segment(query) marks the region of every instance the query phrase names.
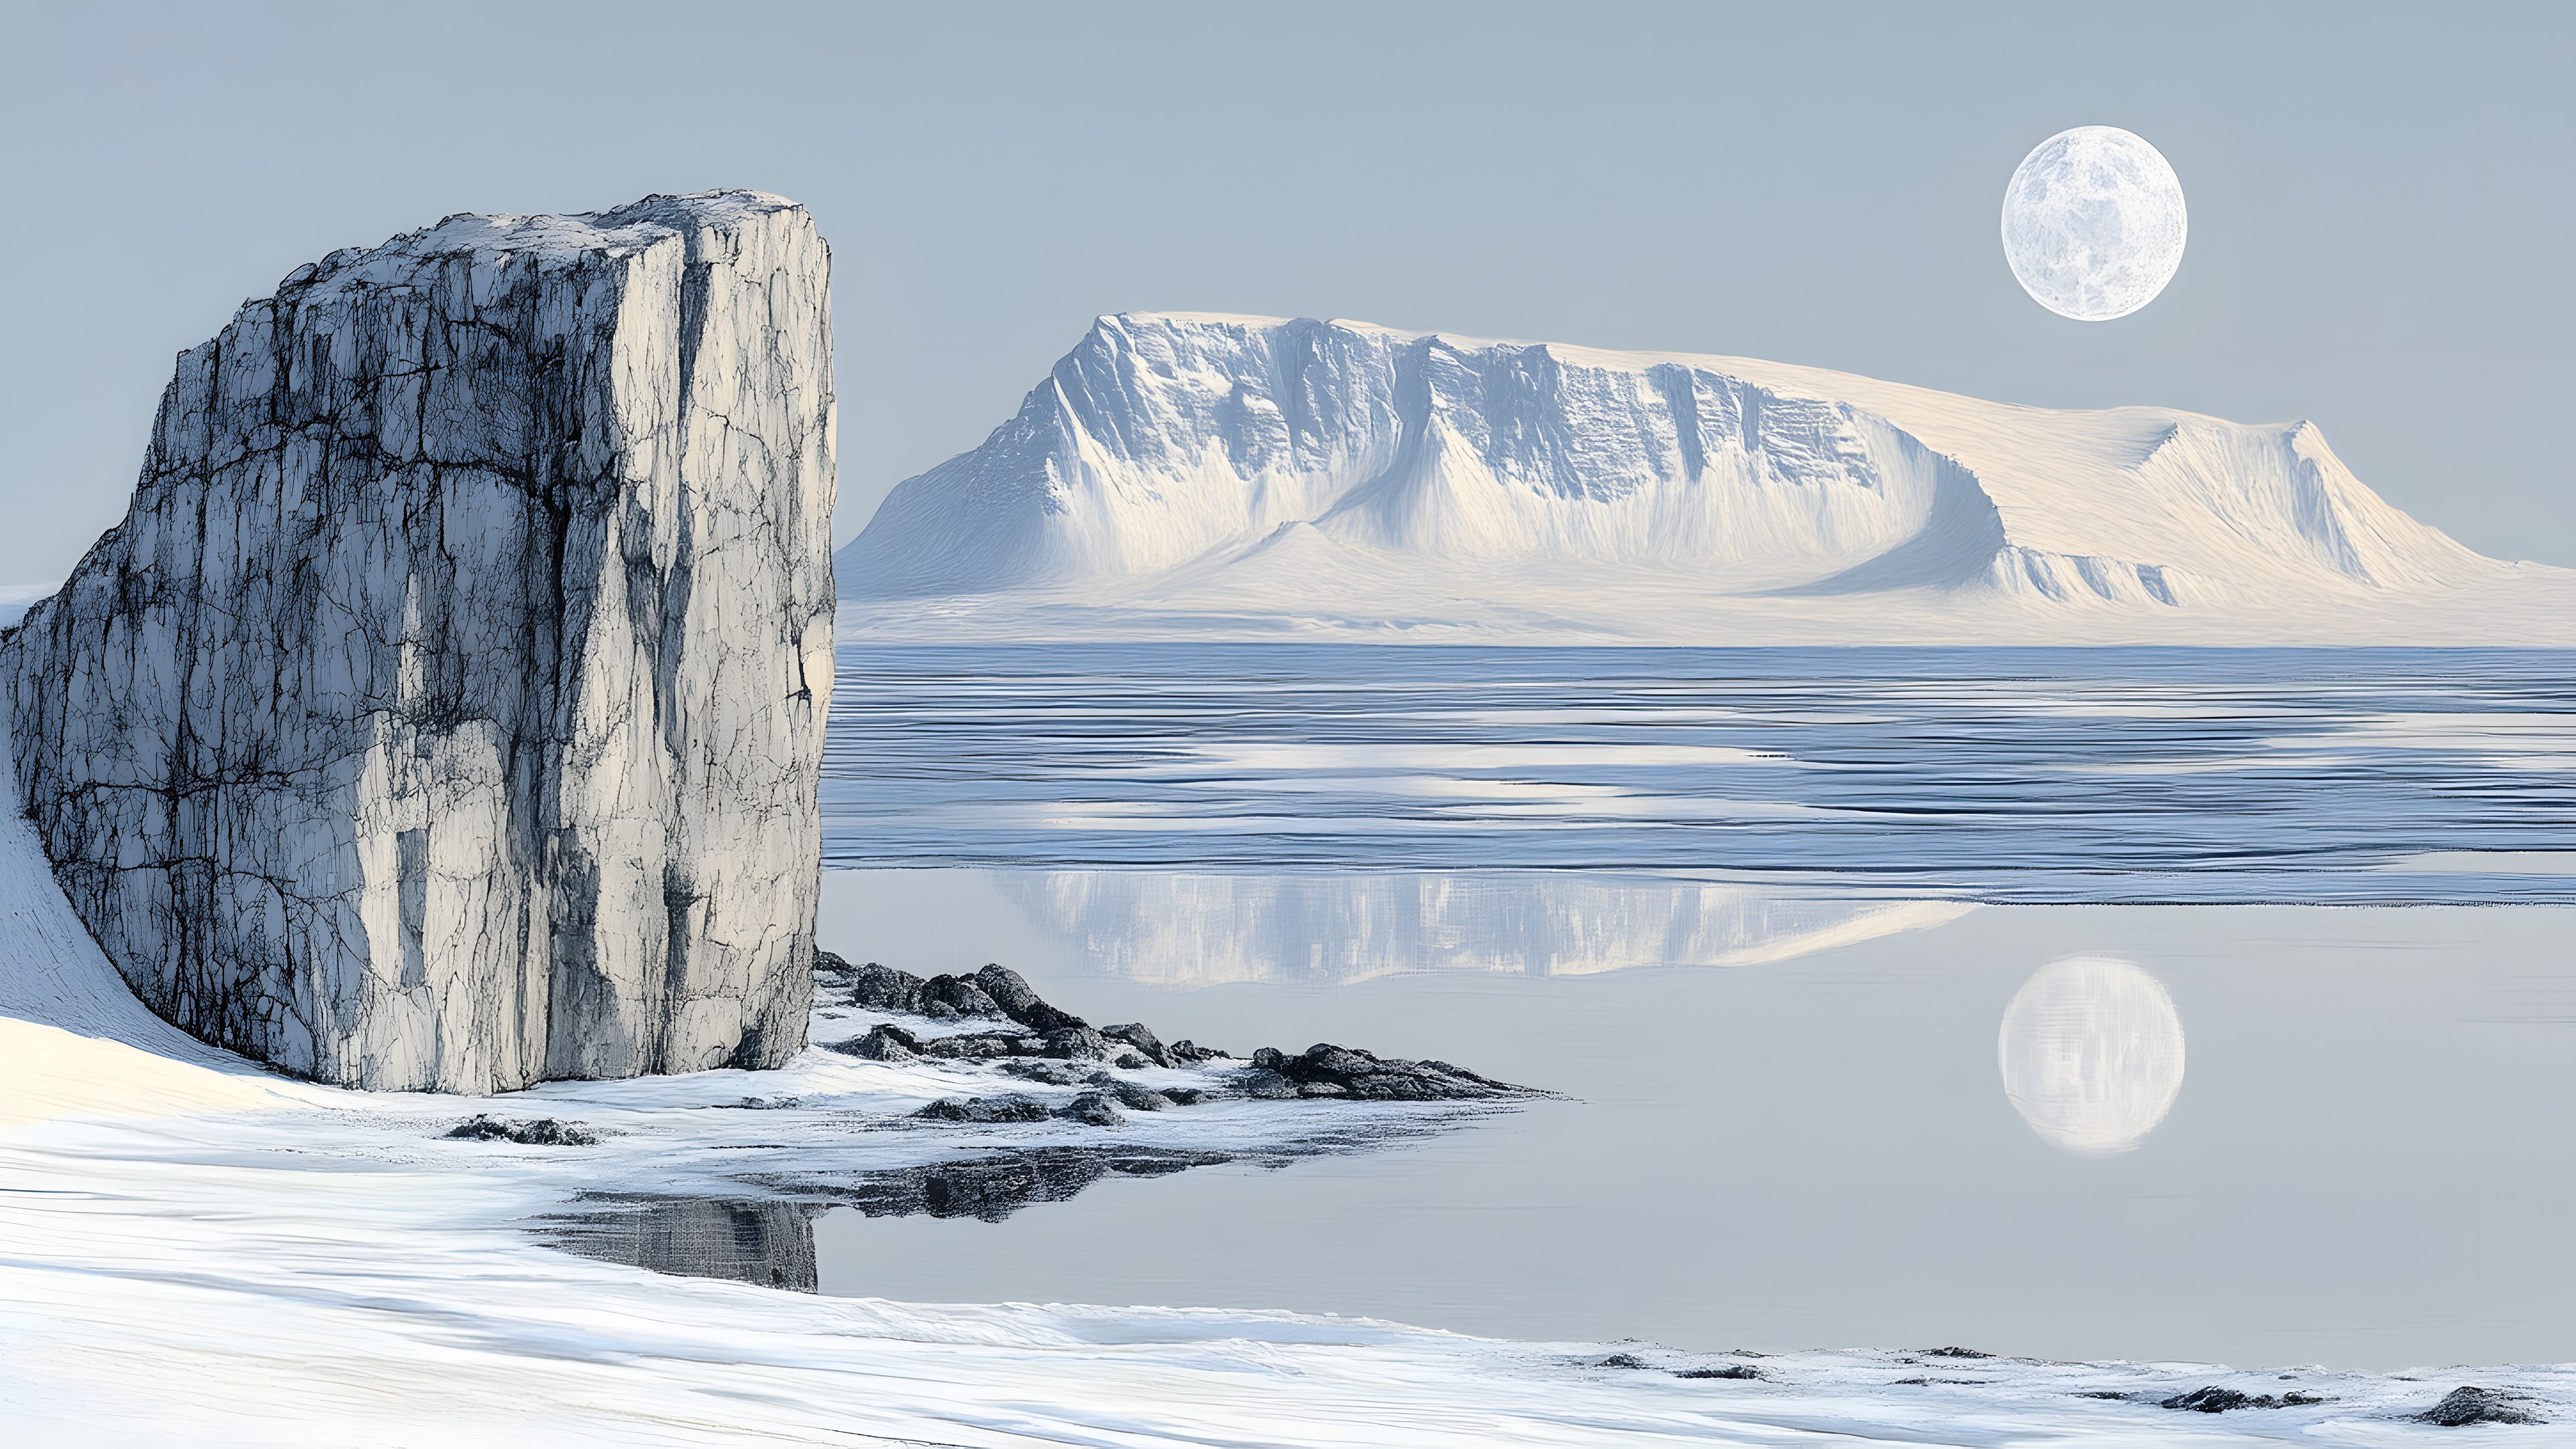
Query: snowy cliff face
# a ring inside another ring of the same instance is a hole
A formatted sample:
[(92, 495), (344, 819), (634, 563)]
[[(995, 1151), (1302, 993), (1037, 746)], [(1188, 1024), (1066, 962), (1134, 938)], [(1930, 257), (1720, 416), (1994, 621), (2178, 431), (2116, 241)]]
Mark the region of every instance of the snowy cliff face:
[(302, 268), (177, 363), (129, 512), (0, 651), (20, 790), (70, 900), (143, 1001), (190, 1033), (302, 1074), (368, 1088), (483, 1092), (552, 1079), (778, 1064), (804, 1045), (819, 857), (818, 766), (831, 682), (829, 521), (834, 493), (826, 247), (801, 208), (757, 193), (704, 193), (575, 217), (467, 217)]
[(2051, 413), (1750, 359), (1644, 354), (1410, 334), (1350, 322), (1136, 314), (1104, 318), (984, 445), (898, 487), (840, 562), (851, 595), (877, 600), (1054, 587), (1127, 600), (1284, 607), (1411, 578), (1508, 596), (1512, 585), (1599, 588), (1650, 576), (1664, 594), (1818, 600), (1887, 596), (2147, 612), (2443, 585), (2499, 568), (2388, 506), (2350, 475), (2311, 425), (2245, 426), (2162, 409)]

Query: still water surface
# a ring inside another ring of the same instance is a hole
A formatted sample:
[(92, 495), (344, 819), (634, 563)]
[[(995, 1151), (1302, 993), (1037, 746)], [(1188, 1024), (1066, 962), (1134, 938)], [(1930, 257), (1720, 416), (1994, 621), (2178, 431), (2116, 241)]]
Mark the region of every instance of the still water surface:
[(816, 1228), (823, 1291), (949, 1301), (1045, 1300), (1302, 1308), (1528, 1338), (1644, 1338), (1697, 1349), (1950, 1344), (2057, 1358), (2169, 1358), (2368, 1367), (2576, 1359), (2576, 1134), (2576, 668), (2565, 655), (2459, 652), (1361, 650), (845, 650), (828, 776), (825, 945), (924, 974), (1003, 960), (1069, 1009), (1235, 1049), (1326, 1040), (1448, 1060), (1567, 1096), (1400, 1150), (1103, 1182), (996, 1222), (829, 1214)]

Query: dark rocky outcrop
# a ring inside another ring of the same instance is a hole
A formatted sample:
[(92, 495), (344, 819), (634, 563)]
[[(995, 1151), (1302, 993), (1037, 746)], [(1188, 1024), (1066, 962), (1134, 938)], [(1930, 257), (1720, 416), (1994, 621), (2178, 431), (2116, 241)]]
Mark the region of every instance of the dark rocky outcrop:
[(1293, 1057), (1272, 1048), (1257, 1049), (1242, 1080), (1247, 1094), (1256, 1097), (1337, 1097), (1366, 1101), (1440, 1101), (1540, 1095), (1533, 1089), (1500, 1082), (1442, 1061), (1381, 1058), (1368, 1051), (1320, 1043)]
[(68, 901), (145, 1005), (189, 1033), (299, 1075), (361, 1088), (489, 1093), (553, 1079), (780, 1065), (806, 1043), (820, 846), (817, 782), (832, 678), (833, 405), (826, 248), (805, 211), (775, 196), (727, 192), (650, 199), (587, 216), (454, 216), (428, 229), (300, 267), (179, 362), (159, 408), (129, 512), (0, 646), (15, 782)]
[(1022, 1095), (1007, 1095), (1002, 1097), (964, 1099), (950, 1098), (935, 1101), (918, 1110), (914, 1116), (928, 1120), (970, 1123), (1021, 1123), (1045, 1121), (1056, 1114), (1044, 1102)]
[(2474, 1386), (2462, 1386), (2454, 1390), (2432, 1408), (2413, 1416), (2418, 1421), (2444, 1427), (2460, 1427), (2486, 1423), (2528, 1425), (2548, 1422), (2537, 1410), (2530, 1397), (2508, 1391), (2497, 1391)]
[[(829, 1050), (868, 1060), (898, 1063), (925, 1059), (995, 1063), (1014, 1075), (1054, 1085), (1096, 1087), (1073, 1117), (1107, 1126), (1117, 1120), (1118, 1109), (1150, 1111), (1197, 1103), (1206, 1094), (1200, 1089), (1151, 1090), (1127, 1084), (1088, 1065), (1102, 1063), (1124, 1069), (1192, 1067), (1232, 1059), (1227, 1053), (1183, 1039), (1168, 1045), (1148, 1026), (1137, 1021), (1098, 1028), (1042, 999), (1017, 972), (989, 963), (970, 978), (942, 976), (923, 979), (873, 962), (855, 965), (830, 952), (817, 952), (816, 987), (826, 1004), (936, 1018), (995, 1014), (1019, 1028), (927, 1035), (884, 1021), (854, 1040), (830, 1044)], [(1295, 1056), (1264, 1047), (1234, 1079), (1234, 1091), (1255, 1099), (1340, 1099), (1383, 1102), (1456, 1101), (1546, 1095), (1437, 1060), (1385, 1059), (1365, 1050), (1320, 1043)], [(992, 1003), (990, 1013), (959, 1010), (978, 1001)]]
[(580, 1125), (547, 1118), (514, 1121), (478, 1114), (444, 1134), (446, 1138), (486, 1141), (507, 1141), (522, 1145), (577, 1146), (597, 1145), (598, 1136)]
[(2279, 1397), (2269, 1394), (2249, 1394), (2235, 1389), (2211, 1385), (2160, 1400), (2158, 1406), (2173, 1410), (2216, 1414), (2243, 1409), (2268, 1409), (2317, 1405), (2330, 1401), (2323, 1397), (2296, 1391)]

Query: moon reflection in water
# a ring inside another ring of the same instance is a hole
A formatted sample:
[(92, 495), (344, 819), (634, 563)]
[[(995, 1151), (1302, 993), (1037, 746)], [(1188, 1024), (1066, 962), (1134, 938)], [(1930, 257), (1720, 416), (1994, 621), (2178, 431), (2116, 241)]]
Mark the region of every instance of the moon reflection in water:
[(2005, 1013), (1999, 1035), (1999, 1058), (2005, 1093), (2025, 1121), (2044, 1141), (2081, 1155), (2117, 1153), (2134, 1148), (2170, 1112), (2185, 1074), (2185, 1037), (2171, 998), (2160, 982), (2132, 963), (2104, 956), (2076, 956), (2042, 967), (2022, 986)]

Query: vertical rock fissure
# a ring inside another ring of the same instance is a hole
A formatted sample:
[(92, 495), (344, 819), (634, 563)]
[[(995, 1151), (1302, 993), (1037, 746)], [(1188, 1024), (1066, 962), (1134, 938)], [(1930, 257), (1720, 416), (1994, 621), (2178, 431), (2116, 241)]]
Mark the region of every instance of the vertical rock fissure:
[(0, 647), (0, 684), (16, 724), (10, 768), (67, 894), (140, 998), (184, 1029), (290, 1070), (364, 1087), (490, 1092), (556, 1078), (778, 1063), (801, 1047), (821, 832), (815, 804), (828, 666), (832, 480), (828, 254), (803, 211), (772, 196), (730, 192), (650, 199), (591, 217), (457, 217), (369, 251), (338, 251), (242, 309), (220, 337), (183, 355), (163, 400), (131, 511)]

